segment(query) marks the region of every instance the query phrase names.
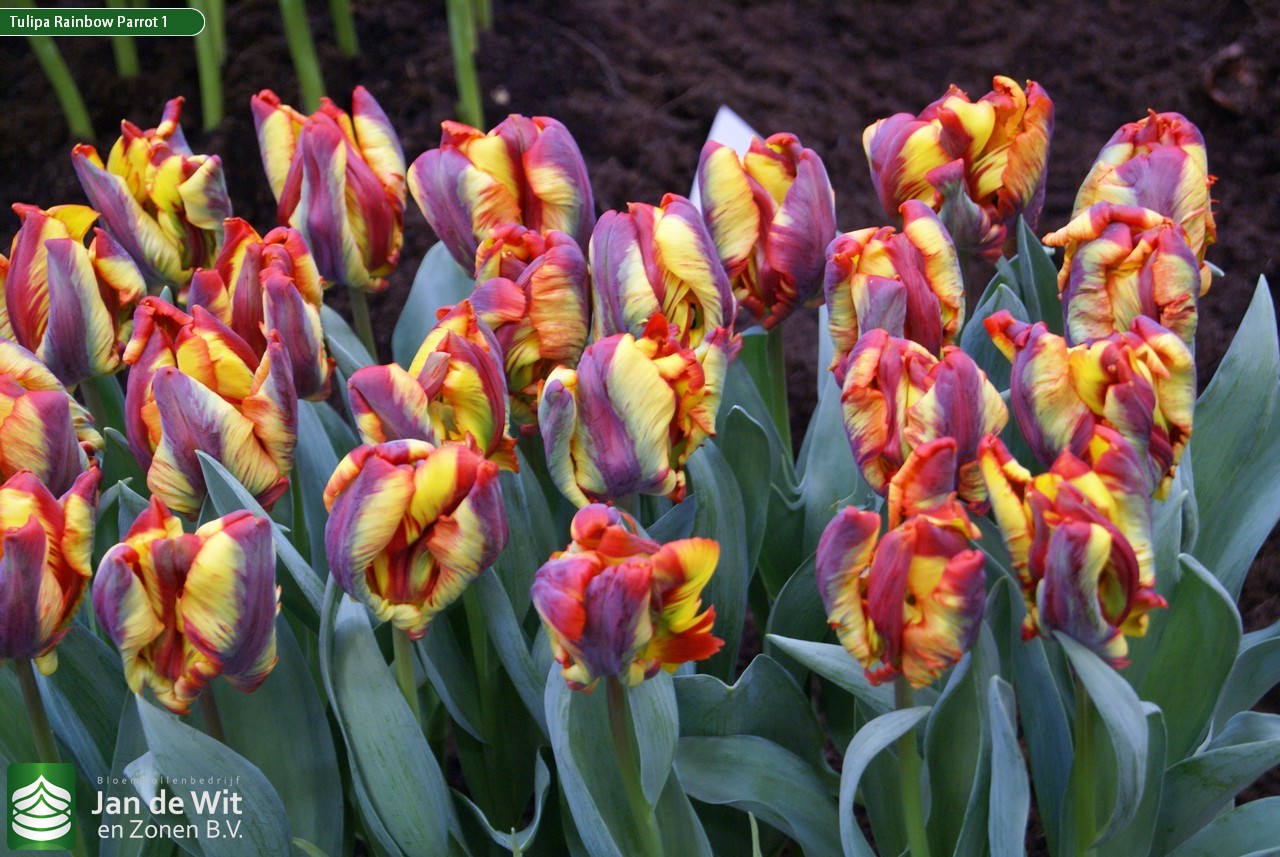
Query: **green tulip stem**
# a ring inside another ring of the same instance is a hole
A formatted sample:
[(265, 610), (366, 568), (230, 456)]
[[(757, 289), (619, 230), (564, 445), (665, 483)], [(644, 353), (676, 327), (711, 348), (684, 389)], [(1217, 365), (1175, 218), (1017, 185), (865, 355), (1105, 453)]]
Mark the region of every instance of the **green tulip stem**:
[(406, 631), (393, 626), (391, 630), (393, 643), (394, 659), (394, 666), (397, 684), (413, 715), (415, 722), (421, 723), (421, 715), (415, 673), (413, 644)]
[(353, 57), (359, 54), (359, 46), (352, 9), (349, 0), (330, 0), (330, 10), (336, 39), (339, 49), (345, 56)]
[(1094, 779), (1094, 741), (1092, 717), (1092, 706), (1088, 691), (1078, 674), (1075, 679), (1074, 764), (1077, 770), (1074, 777), (1075, 791), (1075, 824), (1077, 853), (1083, 857), (1091, 857), (1095, 852), (1092, 846), (1096, 833), (1095, 800), (1093, 791)]
[(615, 675), (606, 679), (609, 720), (615, 754), (628, 803), (641, 838), (641, 853), (647, 857), (661, 857), (663, 851), (652, 810), (644, 794), (638, 760), (638, 754), (633, 745), (630, 708), (627, 696), (627, 689)]
[(447, 0), (447, 17), (458, 96), (457, 113), (460, 121), (483, 130), (483, 110), (481, 102), (479, 83), (475, 60), (476, 46), (476, 23), (471, 0)]
[(279, 0), (279, 7), (289, 50), (298, 80), (304, 111), (311, 114), (319, 107), (325, 88), (318, 58), (309, 26), (304, 0)]
[(223, 744), (227, 744), (226, 736), (220, 712), (213, 692), (212, 687), (206, 687), (200, 697), (200, 708), (204, 723), (206, 734)]
[[(32, 50), (55, 93), (72, 136), (90, 141), (94, 135), (92, 124), (80, 91), (68, 67), (52, 37), (34, 35), (27, 37)], [(24, 9), (32, 4), (24, 3), (17, 6)]]
[(768, 409), (785, 449), (790, 452), (792, 448), (788, 402), (785, 353), (782, 325), (778, 324), (766, 331), (766, 370), (768, 374), (768, 389), (761, 391), (766, 400)]
[[(921, 790), (921, 761), (917, 752), (915, 731), (913, 727), (898, 739), (899, 768), (903, 813), (911, 857), (929, 857), (930, 852), (926, 832)], [(895, 684), (895, 705), (899, 711), (913, 706), (913, 691), (905, 677), (900, 677)]]
[[(135, 43), (132, 36), (112, 36), (111, 41), (117, 72), (122, 78), (133, 78), (138, 76), (140, 69)], [(129, 8), (128, 0), (105, 0), (105, 4), (108, 8), (119, 9)]]
[(36, 680), (32, 663), (29, 659), (17, 658), (14, 663), (18, 676), (22, 694), (30, 722), (39, 760), (44, 763), (55, 763), (60, 760), (39, 687)]
[(351, 309), (356, 333), (372, 359), (377, 362), (377, 351), (370, 316), (366, 294), (364, 290), (358, 287), (353, 286), (349, 288)]
[(223, 118), (224, 102), (220, 60), (218, 55), (217, 32), (213, 22), (218, 13), (211, 0), (188, 0), (189, 7), (199, 10), (206, 19), (205, 27), (194, 39), (202, 115), (203, 127), (207, 132), (218, 126)]

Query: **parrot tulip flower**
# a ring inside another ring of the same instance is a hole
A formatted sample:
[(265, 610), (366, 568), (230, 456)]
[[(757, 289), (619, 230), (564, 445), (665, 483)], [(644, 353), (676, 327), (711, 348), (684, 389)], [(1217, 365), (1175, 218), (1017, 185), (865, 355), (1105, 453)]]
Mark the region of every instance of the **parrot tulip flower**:
[(483, 454), (508, 470), (517, 469), (513, 438), (507, 436), (507, 391), (501, 363), (502, 352), (492, 333), (479, 323), (470, 302), (465, 300), (446, 312), (425, 339), (407, 372), (396, 364), (364, 367), (353, 374), (348, 384), (352, 411), (363, 441), (374, 445), (393, 440), (412, 439), (433, 443), (474, 441)]
[(273, 331), (260, 361), (246, 342), (204, 308), (196, 306), (190, 316), (157, 298), (144, 298), (134, 318), (134, 333), (123, 358), (130, 367), (125, 403), (127, 435), (135, 458), (147, 472), (147, 486), (171, 509), (185, 515), (196, 516), (207, 492), (197, 453), (201, 450), (223, 464), (260, 503), (269, 507), (288, 487), (296, 440), (297, 398), (289, 359), (278, 332)]
[(593, 286), (593, 338), (598, 340), (616, 334), (637, 332), (657, 312), (679, 329), (679, 342), (701, 354), (705, 341), (716, 328), (732, 329), (738, 305), (711, 237), (697, 209), (684, 197), (667, 193), (659, 207), (631, 202), (626, 212), (609, 211), (602, 216), (591, 238), (589, 255)]
[(863, 665), (867, 679), (874, 685), (901, 676), (916, 690), (930, 684), (962, 657), (978, 636), (985, 607), (985, 579), (983, 553), (969, 548), (969, 540), (979, 535), (960, 504), (949, 500), (938, 506), (918, 513), (880, 538), (880, 515), (850, 507), (843, 508), (823, 531), (816, 557), (817, 583), (829, 622), (847, 651)]
[(0, 479), (7, 479), (24, 470), (30, 472), (57, 495), (69, 490), (82, 473), (94, 466), (93, 458), (103, 447), (101, 436), (93, 429), (92, 419), (84, 408), (76, 402), (49, 369), (30, 352), (13, 342), (0, 338)]
[(278, 224), (295, 228), (303, 235), (321, 275), (329, 281), (370, 292), (381, 291), (398, 262), (403, 235), (403, 213), (405, 197), (405, 160), (398, 138), (382, 108), (364, 87), (355, 87), (350, 116), (325, 97), (317, 111), (309, 117), (282, 103), (273, 91), (263, 90), (250, 100), (264, 168), (277, 203)]
[(914, 199), (924, 202), (937, 211), (957, 245), (965, 252), (994, 261), (1000, 254), (1010, 227), (1020, 214), (1034, 225), (1043, 203), (1049, 142), (1053, 131), (1053, 103), (1043, 89), (1031, 80), (1025, 90), (1009, 77), (995, 76), (992, 91), (975, 102), (955, 86), (916, 117), (904, 112), (878, 121), (867, 128), (862, 139), (877, 192), (886, 212), (893, 217), (903, 202)]
[(291, 364), (298, 397), (322, 400), (328, 397), (334, 361), (327, 356), (320, 319), (325, 284), (300, 232), (288, 227), (277, 227), (262, 237), (243, 219), (231, 218), (225, 224), (226, 239), (214, 269), (195, 273), (188, 296), (188, 307), (202, 306), (240, 336), (260, 358), (266, 351), (268, 334), (278, 330)]
[(1102, 202), (1090, 207), (1067, 225), (1044, 239), (1047, 245), (1067, 248), (1058, 280), (1068, 344), (1073, 345), (1126, 331), (1136, 316), (1145, 315), (1180, 337), (1189, 347), (1193, 345), (1201, 283), (1200, 265), (1185, 239), (1183, 228), (1153, 210)]
[(13, 239), (10, 259), (0, 256), (0, 335), (30, 349), (66, 386), (73, 386), (88, 378), (115, 373), (120, 367), (120, 352), (128, 336), (133, 308), (145, 293), (145, 284), (133, 260), (109, 234), (97, 228), (87, 250), (82, 241), (99, 214), (86, 206), (60, 205), (46, 211), (30, 205), (16, 203), (13, 207), (23, 224)]
[(92, 460), (60, 499), (32, 472), (19, 471), (0, 485), (0, 659), (32, 659), (43, 674), (51, 674), (57, 667), (56, 645), (63, 639), (90, 582), (95, 507), (101, 472)]
[(495, 227), (517, 223), (539, 234), (554, 230), (569, 234), (585, 250), (595, 224), (594, 203), (585, 165), (577, 145), (569, 131), (557, 120), (547, 117), (528, 117), (512, 114), (488, 133), (456, 121), (443, 122), (440, 146), (421, 155), (409, 169), (409, 188), (429, 224), (461, 267), (470, 273), (477, 268), (477, 249)]
[[(1209, 190), (1215, 180), (1208, 172), (1205, 143), (1199, 129), (1182, 114), (1150, 112), (1144, 119), (1122, 126), (1104, 146), (1077, 194), (1073, 214), (1074, 219), (1099, 202), (1151, 209), (1171, 220), (1185, 231), (1186, 239), (1198, 262), (1203, 262), (1208, 245), (1214, 242), (1217, 233)], [(1211, 272), (1207, 265), (1202, 265), (1200, 295), (1206, 294), (1210, 286)]]
[(614, 677), (633, 687), (663, 669), (671, 673), (682, 663), (706, 659), (718, 651), (724, 642), (711, 634), (715, 619), (714, 606), (702, 610), (701, 594), (717, 566), (720, 550), (717, 541), (703, 538), (689, 538), (661, 544), (638, 535), (634, 519), (615, 508), (594, 504), (578, 510), (571, 527), (573, 541), (565, 551), (555, 553), (535, 574), (531, 595), (569, 689), (591, 691), (598, 679)]
[(814, 150), (804, 148), (796, 136), (779, 132), (762, 141), (753, 137), (748, 153), (740, 159), (733, 149), (709, 140), (703, 148), (698, 169), (698, 185), (704, 218), (738, 301), (770, 329), (816, 293), (821, 283), (824, 250), (835, 233), (834, 195), (824, 165)]
[(497, 465), (468, 445), (448, 443), (438, 447), (419, 440), (401, 440), (356, 448), (338, 465), (324, 492), (324, 502), (330, 513), (324, 539), (334, 578), (344, 591), (365, 604), (381, 621), (388, 621), (415, 640), (424, 636), (432, 619), (460, 597), (466, 586), (495, 561), (505, 545), (508, 533)]
[(209, 266), (218, 253), (223, 237), (223, 221), (233, 213), (218, 155), (194, 155), (188, 146), (179, 124), (183, 100), (180, 96), (167, 102), (160, 126), (144, 131), (127, 121), (122, 122), (122, 135), (112, 147), (105, 165), (94, 147), (82, 144), (73, 148), (72, 161), (83, 188), (94, 209), (100, 212), (106, 230), (134, 261), (147, 283), (153, 286), (185, 286), (196, 268)]
[(903, 229), (900, 233), (889, 227), (863, 229), (838, 236), (828, 247), (824, 289), (829, 313), (829, 328), (835, 348), (834, 366), (839, 365), (865, 331), (881, 327), (894, 336), (912, 340), (934, 355), (957, 341), (965, 318), (965, 290), (957, 253), (946, 228), (930, 208), (919, 201), (910, 200), (902, 204)]
[(1062, 337), (1049, 333), (1043, 322), (1033, 325), (1018, 321), (1003, 309), (983, 322), (996, 345), (1013, 362), (1009, 399), (1023, 436), (1041, 464), (1049, 467), (1065, 449), (1081, 456), (1099, 424), (1118, 430), (1147, 463), (1151, 494), (1163, 500), (1191, 434), (1196, 389), (1194, 359), (1183, 340), (1145, 316), (1135, 317), (1128, 331), (1070, 347)]
[(880, 495), (890, 494), (913, 470), (898, 476), (916, 449), (943, 438), (953, 439), (952, 471), (942, 493), (954, 491), (976, 510), (982, 510), (986, 495), (975, 463), (978, 442), (984, 434), (998, 432), (1007, 424), (1008, 412), (1000, 396), (981, 369), (960, 348), (944, 347), (942, 360), (937, 360), (917, 343), (891, 336), (878, 328), (864, 334), (846, 360), (842, 401), (845, 428), (855, 459), (867, 484)]
[(538, 402), (545, 380), (556, 366), (576, 367), (589, 335), (590, 287), (585, 259), (577, 244), (563, 232), (548, 233), (546, 249), (523, 267), (516, 278), (494, 277), (477, 286), (470, 299), (478, 318), (492, 330), (501, 348), (510, 398), (512, 421), (523, 430), (532, 431), (536, 427)]
[(147, 685), (161, 703), (176, 714), (185, 714), (211, 681), (221, 675), (240, 691), (253, 692), (263, 683), (277, 662), (275, 630), (279, 591), (275, 584), (275, 552), (269, 519), (240, 510), (209, 522), (191, 534), (185, 534), (180, 521), (153, 495), (149, 506), (136, 520), (123, 541), (106, 552), (93, 583), (93, 604), (98, 619), (121, 653), (127, 685), (137, 694)]
[(1083, 458), (1064, 450), (1047, 473), (1032, 477), (994, 436), (984, 439), (978, 456), (996, 517), (1028, 604), (1023, 638), (1059, 630), (1088, 647), (1119, 669), (1127, 663), (1128, 645), (1124, 636), (1144, 636), (1153, 610), (1167, 605), (1156, 591), (1150, 501), (1145, 463), (1120, 433), (1099, 424), (1082, 450)]
[(585, 350), (576, 370), (560, 367), (552, 372), (543, 390), (538, 419), (552, 481), (569, 500), (580, 506), (637, 493), (665, 495), (679, 502), (686, 490), (685, 462), (715, 430), (715, 419), (722, 395), (725, 373), (738, 345), (723, 328), (717, 328), (706, 340), (701, 360), (677, 340), (678, 331), (659, 314), (651, 318), (641, 337), (618, 333), (593, 343)]

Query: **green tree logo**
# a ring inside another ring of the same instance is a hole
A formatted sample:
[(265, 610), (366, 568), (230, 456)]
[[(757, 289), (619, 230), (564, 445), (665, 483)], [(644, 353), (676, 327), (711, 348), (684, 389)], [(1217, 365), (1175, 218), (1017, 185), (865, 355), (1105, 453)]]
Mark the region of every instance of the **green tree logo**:
[(75, 841), (75, 770), (71, 764), (12, 764), (8, 767), (6, 793), (8, 797), (7, 828), (7, 845), (12, 850), (71, 850)]

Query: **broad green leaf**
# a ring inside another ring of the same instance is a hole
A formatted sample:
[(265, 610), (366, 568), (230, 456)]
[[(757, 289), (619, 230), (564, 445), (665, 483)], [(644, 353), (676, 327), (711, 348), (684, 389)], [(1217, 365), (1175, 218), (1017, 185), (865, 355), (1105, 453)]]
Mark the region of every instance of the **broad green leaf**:
[(645, 796), (651, 805), (655, 805), (665, 786), (672, 767), (679, 730), (678, 708), (672, 677), (664, 671), (659, 671), (655, 676), (628, 690), (625, 695), (628, 701), (639, 754), (641, 781)]
[(843, 758), (838, 808), (841, 843), (844, 857), (874, 857), (874, 853), (858, 826), (854, 816), (854, 800), (863, 774), (874, 758), (908, 732), (931, 711), (926, 705), (889, 712), (874, 719), (857, 732), (848, 746)]
[(729, 412), (727, 418), (718, 424), (719, 430), (714, 442), (726, 461), (738, 485), (743, 502), (747, 543), (747, 564), (749, 569), (755, 569), (764, 536), (771, 481), (771, 464), (767, 455), (768, 445), (767, 437), (762, 427), (743, 408), (734, 406)]
[(222, 681), (213, 684), (229, 745), (257, 767), (274, 785), (288, 815), (291, 832), (331, 855), (343, 852), (343, 791), (333, 734), (306, 658), (284, 616), (276, 620), (278, 662), (264, 683), (254, 693), (241, 693)]
[(840, 847), (838, 836), (839, 826), (835, 803), (829, 791), (808, 763), (776, 743), (754, 735), (735, 735), (727, 737), (685, 737), (680, 740), (676, 758), (677, 774), (684, 788), (695, 800), (718, 805), (729, 805), (758, 817), (795, 839), (810, 857), (837, 854)]
[(832, 378), (827, 378), (827, 392), (820, 397), (799, 455), (800, 489), (805, 510), (804, 525), (804, 540), (797, 550), (793, 545), (792, 556), (806, 556), (815, 551), (822, 532), (840, 508), (850, 505), (866, 508), (875, 506), (879, 501), (864, 480), (854, 460), (852, 451), (844, 429), (839, 391)]
[(463, 805), (469, 812), (478, 827), (499, 847), (505, 852), (522, 853), (529, 849), (538, 833), (542, 821), (545, 801), (551, 779), (548, 767), (540, 754), (535, 758), (534, 793), (535, 801), (533, 817), (522, 830), (499, 831), (492, 826), (481, 808), (460, 792), (454, 791), (455, 800)]
[(991, 676), (987, 689), (991, 748), (991, 775), (989, 804), (997, 810), (988, 814), (987, 828), (991, 857), (1021, 857), (1025, 854), (1024, 842), (1030, 803), (1030, 789), (1027, 774), (1018, 741), (1016, 705), (1012, 686), (998, 676)]
[(1229, 807), (1237, 794), (1270, 768), (1280, 763), (1280, 715), (1247, 711), (1236, 714), (1203, 750), (1171, 767), (1165, 777), (1164, 797), (1160, 809), (1155, 853), (1166, 853), (1193, 835)]
[[(181, 798), (188, 818), (204, 832), (212, 824), (217, 824), (221, 834), (218, 838), (205, 836), (200, 839), (200, 848), (205, 857), (242, 857), (247, 852), (258, 854), (288, 854), (291, 841), (288, 817), (279, 795), (257, 767), (218, 741), (183, 723), (172, 714), (144, 701), (139, 697), (136, 701), (146, 743), (158, 769), (168, 780), (165, 787), (171, 795)], [(223, 804), (213, 807), (197, 806), (193, 795), (218, 791), (191, 782), (203, 778), (226, 778), (241, 797), (242, 813), (236, 814)]]
[(454, 722), (482, 744), (486, 739), (480, 727), (481, 719), (480, 697), (473, 665), (464, 654), (449, 616), (439, 616), (431, 625), (427, 633), (415, 646), (429, 681)]
[(679, 855), (683, 857), (713, 857), (711, 846), (701, 821), (677, 776), (670, 776), (654, 810), (664, 855)]
[[(1057, 284), (1057, 270), (1052, 260), (1052, 252), (1042, 245), (1024, 218), (1019, 217), (1017, 228), (1017, 253), (1014, 262), (1025, 296), (1033, 295), (1037, 310), (1033, 320), (1044, 321), (1051, 332), (1060, 335), (1064, 332), (1062, 306)], [(1027, 307), (1032, 308), (1032, 300), (1026, 300)]]
[(450, 854), (450, 837), (461, 833), (448, 788), (435, 758), (379, 650), (365, 608), (340, 593), (331, 579), (326, 594), (320, 634), (320, 663), (325, 689), (345, 740), (349, 767), (366, 829), (385, 852), (410, 857), (445, 857)]
[[(124, 376), (107, 375), (88, 378), (81, 383), (85, 390), (85, 396), (93, 416), (96, 428), (101, 432), (109, 428), (123, 432), (125, 428), (125, 393), (118, 378)], [(92, 394), (88, 392), (91, 388)]]
[(1185, 757), (1198, 745), (1206, 732), (1221, 690), (1233, 665), (1241, 636), (1240, 618), (1235, 605), (1220, 583), (1192, 557), (1182, 555), (1182, 577), (1171, 597), (1166, 627), (1146, 675), (1138, 689), (1141, 698), (1154, 702), (1163, 709), (1168, 737), (1168, 755), (1171, 764)]
[(746, 369), (754, 386), (765, 406), (770, 420), (784, 446), (790, 446), (791, 440), (786, 384), (786, 374), (783, 347), (784, 328), (778, 326), (766, 332), (761, 326), (753, 326), (741, 334), (741, 347), (734, 361)]
[(325, 488), (331, 475), (337, 468), (339, 460), (328, 438), (320, 411), (334, 412), (328, 405), (304, 400), (299, 402), (297, 460), (291, 479), (297, 480), (300, 491), (291, 494), (296, 499), (300, 498), (306, 529), (306, 538), (313, 568), (327, 572), (328, 564), (324, 545), (325, 529), (328, 517), (323, 498)]
[(366, 366), (373, 365), (376, 361), (344, 318), (333, 308), (326, 305), (321, 308), (321, 321), (328, 352), (334, 359), (337, 367), (344, 377), (349, 378), (355, 371)]
[(393, 360), (403, 366), (408, 368), (426, 335), (437, 322), (437, 309), (455, 304), (471, 295), (475, 284), (474, 278), (461, 268), (448, 252), (443, 243), (439, 241), (429, 249), (417, 271), (408, 297), (396, 323), (391, 340)]
[(1237, 713), (1250, 708), (1280, 681), (1280, 620), (1266, 628), (1244, 635), (1234, 664), (1220, 695), (1214, 715), (1215, 729), (1221, 729), (1224, 724)]
[(874, 686), (866, 679), (862, 666), (840, 645), (793, 639), (770, 634), (767, 639), (783, 653), (794, 659), (807, 669), (830, 681), (851, 694), (877, 715), (891, 711), (894, 707), (892, 684)]
[(794, 570), (774, 601), (766, 626), (765, 652), (775, 658), (800, 682), (804, 681), (807, 669), (779, 650), (768, 635), (774, 635), (801, 640), (814, 640), (826, 637), (829, 633), (825, 612), (816, 584), (814, 567), (815, 557), (810, 555), (807, 560)]
[(1097, 848), (1098, 857), (1131, 857), (1136, 854), (1146, 854), (1150, 851), (1162, 802), (1163, 780), (1166, 764), (1166, 737), (1163, 712), (1152, 703), (1144, 702), (1143, 707), (1147, 715), (1148, 737), (1148, 750), (1145, 788), (1137, 811), (1130, 823), (1115, 832)]
[[(148, 752), (135, 698), (129, 696), (118, 713), (118, 727), (111, 767), (110, 779), (99, 788), (105, 797), (123, 798), (138, 794), (128, 780), (126, 770), (132, 762)], [(169, 857), (178, 851), (171, 841), (157, 838), (139, 839), (113, 836), (99, 839), (98, 857)], [(144, 805), (140, 814), (126, 813), (102, 816), (96, 820), (101, 824), (119, 824), (124, 833), (131, 831), (135, 822), (146, 823), (152, 817)]]
[(92, 782), (109, 774), (121, 710), (128, 695), (120, 656), (105, 643), (80, 624), (74, 622), (57, 648), (58, 668), (51, 676), (36, 675), (52, 729), (56, 736), (72, 755), (82, 774)]
[(1009, 388), (1011, 368), (1010, 362), (992, 341), (983, 323), (986, 318), (1001, 310), (1007, 310), (1016, 318), (1022, 321), (1029, 321), (1029, 313), (1019, 298), (1008, 286), (997, 283), (996, 288), (982, 299), (967, 322), (960, 338), (961, 347), (987, 375), (996, 389), (1001, 391)]
[(647, 528), (650, 538), (662, 543), (687, 538), (693, 534), (697, 504), (696, 496), (689, 495), (681, 503), (673, 505)]
[(146, 474), (134, 457), (128, 441), (122, 433), (111, 426), (103, 430), (104, 446), (103, 477), (102, 485), (110, 486), (127, 479), (140, 491), (147, 491)]
[(0, 711), (5, 712), (6, 716), (0, 718), (0, 753), (16, 761), (34, 760), (38, 757), (18, 678), (14, 665), (11, 661), (6, 661), (0, 668)]
[[(484, 607), (488, 634), (500, 659), (520, 698), (544, 735), (548, 734), (544, 700), (547, 671), (537, 667), (530, 653), (528, 642), (515, 616), (506, 592), (499, 581), (492, 574), (483, 574), (471, 584), (471, 589)], [(563, 683), (558, 674), (554, 680)]]
[(1201, 529), (1192, 552), (1219, 580), (1233, 600), (1238, 597), (1250, 563), (1280, 516), (1280, 405), (1276, 402), (1280, 387), (1280, 355), (1274, 309), (1267, 281), (1261, 278), (1239, 330), (1213, 378), (1197, 402), (1194, 433), (1189, 447), (1196, 464), (1195, 496), (1198, 509), (1212, 514), (1211, 525)]
[(1280, 853), (1276, 831), (1280, 829), (1280, 797), (1268, 797), (1242, 805), (1221, 816), (1167, 855), (1167, 857), (1268, 857)]
[[(1127, 825), (1137, 813), (1145, 784), (1148, 750), (1148, 734), (1146, 717), (1139, 699), (1127, 682), (1092, 651), (1061, 632), (1055, 632), (1055, 636), (1089, 695), (1093, 707), (1106, 728), (1114, 767), (1115, 802), (1095, 841), (1105, 841), (1109, 835)], [(1100, 752), (1107, 752), (1098, 740), (1095, 748)], [(1100, 766), (1095, 759), (1093, 768), (1097, 770)]]
[(700, 665), (700, 671), (728, 678), (734, 669), (746, 614), (747, 592), (752, 570), (747, 553), (746, 519), (741, 494), (722, 453), (714, 444), (704, 444), (690, 458), (687, 465), (690, 487), (699, 500), (695, 512), (694, 535), (714, 539), (720, 544), (720, 555), (717, 568), (701, 595), (703, 605), (714, 605), (716, 613), (714, 633), (726, 643), (718, 653)]
[(507, 544), (492, 569), (502, 582), (517, 617), (523, 620), (531, 607), (530, 590), (536, 570), (550, 558), (551, 553), (564, 547), (564, 543), (556, 544), (556, 530), (546, 499), (541, 490), (532, 467), (522, 451), (517, 449), (520, 471), (516, 473), (502, 471), (499, 477), (507, 516), (509, 536)]
[[(289, 578), (296, 585), (284, 587), (286, 603), (303, 611), (299, 615), (314, 626), (319, 613), (323, 592), (321, 581), (312, 568), (297, 551), (280, 525), (273, 521), (271, 525), (278, 558), (289, 573)], [(270, 517), (257, 501), (220, 463), (203, 452), (197, 451), (209, 496), (220, 516), (242, 508), (262, 517)]]

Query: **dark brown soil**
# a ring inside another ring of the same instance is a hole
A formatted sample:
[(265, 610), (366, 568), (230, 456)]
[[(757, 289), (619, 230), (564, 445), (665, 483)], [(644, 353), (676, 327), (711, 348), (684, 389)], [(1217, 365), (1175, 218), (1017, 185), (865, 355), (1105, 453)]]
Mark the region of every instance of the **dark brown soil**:
[[(478, 63), (491, 121), (509, 112), (557, 116), (573, 131), (585, 155), (601, 211), (634, 200), (656, 203), (666, 191), (686, 192), (715, 108), (726, 102), (763, 133), (790, 130), (822, 155), (835, 186), (840, 227), (852, 229), (885, 222), (867, 176), (860, 135), (867, 124), (894, 111), (918, 111), (953, 82), (978, 97), (996, 73), (1038, 80), (1055, 100), (1057, 115), (1042, 233), (1065, 223), (1079, 181), (1114, 128), (1154, 110), (1183, 112), (1200, 126), (1208, 143), (1219, 235), (1208, 257), (1227, 272), (1200, 305), (1198, 363), (1202, 387), (1221, 358), (1261, 274), (1280, 288), (1280, 93), (1279, 6), (1275, 0), (1130, 3), (902, 2), (898, 0), (726, 2), (722, 0), (546, 0), (524, 3), (495, 1), (496, 28), (482, 36)], [(263, 230), (272, 225), (274, 204), (261, 170), (247, 100), (258, 89), (271, 88), (296, 105), (297, 91), (276, 4), (270, 0), (228, 0), (228, 57), (224, 73), (228, 115), (217, 129), (202, 134), (194, 55), (185, 39), (139, 40), (144, 76), (131, 82), (117, 79), (106, 39), (63, 39), (58, 42), (85, 95), (103, 151), (112, 144), (121, 117), (145, 126), (156, 123), (166, 97), (187, 96), (185, 130), (196, 150), (222, 153), (236, 210)], [(362, 55), (352, 59), (338, 53), (322, 3), (312, 4), (313, 27), (330, 91), (344, 107), (354, 84), (365, 84), (387, 110), (410, 159), (438, 143), (440, 121), (453, 115), (452, 73), (443, 2), (355, 2)], [(0, 205), (20, 201), (47, 205), (84, 200), (68, 159), (71, 141), (43, 75), (22, 40), (0, 39)], [(418, 261), (434, 236), (410, 201), (402, 268), (373, 307), (384, 349)], [(1274, 536), (1255, 563), (1241, 602), (1249, 630), (1280, 619), (1280, 542)], [(792, 373), (796, 412), (802, 415), (811, 401), (812, 365), (797, 357)], [(811, 342), (815, 321), (811, 311), (787, 322), (790, 342)], [(6, 247), (17, 218), (0, 214), (0, 239)], [(1274, 770), (1265, 791), (1280, 793)], [(1280, 711), (1280, 693), (1267, 702)]]

